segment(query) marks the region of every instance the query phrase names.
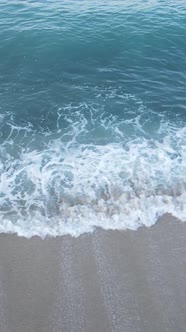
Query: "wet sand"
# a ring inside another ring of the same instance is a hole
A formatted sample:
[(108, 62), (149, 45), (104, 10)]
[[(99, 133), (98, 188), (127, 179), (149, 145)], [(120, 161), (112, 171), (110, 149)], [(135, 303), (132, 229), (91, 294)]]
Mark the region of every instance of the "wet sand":
[(77, 332), (81, 331), (90, 332), (113, 332), (186, 332), (186, 223), (179, 222), (170, 217), (165, 217), (150, 228), (142, 228), (137, 231), (111, 231), (97, 230), (92, 234), (84, 235), (76, 239), (67, 236), (54, 239), (50, 238), (43, 240), (37, 237), (30, 239), (21, 238), (14, 235), (0, 234), (0, 332)]

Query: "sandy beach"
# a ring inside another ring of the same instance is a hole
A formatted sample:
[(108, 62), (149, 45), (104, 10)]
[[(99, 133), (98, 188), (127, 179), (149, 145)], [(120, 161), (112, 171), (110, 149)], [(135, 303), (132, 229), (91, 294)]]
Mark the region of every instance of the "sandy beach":
[(93, 233), (74, 238), (69, 236), (57, 238), (50, 238), (43, 240), (37, 237), (29, 239), (4, 234), (0, 234), (0, 332), (76, 332), (80, 331), (91, 332), (113, 331), (130, 332), (186, 332), (186, 245), (185, 241), (186, 233), (186, 223), (182, 223), (167, 216), (150, 228), (142, 228), (136, 231), (111, 231), (97, 230)]

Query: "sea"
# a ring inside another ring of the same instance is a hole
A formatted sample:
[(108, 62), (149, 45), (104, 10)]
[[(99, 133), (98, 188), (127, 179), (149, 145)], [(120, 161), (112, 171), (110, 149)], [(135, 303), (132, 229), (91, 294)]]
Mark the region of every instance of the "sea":
[(27, 237), (38, 235), (42, 237), (68, 234), (76, 236), (92, 231), (96, 228), (123, 230), (137, 230), (140, 226), (149, 227), (165, 214), (169, 214), (182, 221), (186, 221), (186, 0), (36, 0), (0, 0), (0, 233), (14, 233)]

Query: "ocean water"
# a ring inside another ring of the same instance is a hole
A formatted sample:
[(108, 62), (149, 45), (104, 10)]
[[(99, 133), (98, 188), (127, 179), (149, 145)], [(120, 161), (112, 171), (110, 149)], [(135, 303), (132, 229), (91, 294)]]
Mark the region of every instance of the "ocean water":
[(141, 225), (152, 226), (164, 213), (169, 213), (181, 220), (186, 221), (186, 2), (182, 0), (171, 1), (165, 0), (96, 0), (63, 0), (40, 1), (28, 0), (0, 0), (0, 204), (0, 232), (10, 232), (29, 237), (33, 235), (52, 236), (67, 234), (77, 236), (85, 232), (93, 231), (96, 226), (106, 229), (138, 229)]

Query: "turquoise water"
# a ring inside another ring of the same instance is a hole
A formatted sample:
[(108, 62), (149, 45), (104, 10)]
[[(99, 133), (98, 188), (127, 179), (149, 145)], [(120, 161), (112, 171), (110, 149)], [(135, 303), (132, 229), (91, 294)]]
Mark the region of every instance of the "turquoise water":
[(70, 234), (75, 236), (98, 227), (109, 229), (136, 229), (142, 225), (151, 226), (163, 213), (170, 213), (184, 221), (186, 217), (186, 7), (185, 1), (141, 1), (93, 1), (88, 0), (64, 1), (31, 1), (1, 0), (0, 5), (0, 202), (0, 232), (16, 232), (21, 235), (30, 236), (36, 234), (40, 236)]

